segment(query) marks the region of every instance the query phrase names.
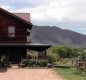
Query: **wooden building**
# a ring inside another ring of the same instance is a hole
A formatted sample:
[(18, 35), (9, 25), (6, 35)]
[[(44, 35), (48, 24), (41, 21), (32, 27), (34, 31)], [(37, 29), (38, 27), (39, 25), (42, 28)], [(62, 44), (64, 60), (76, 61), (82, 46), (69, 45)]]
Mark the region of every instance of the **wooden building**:
[(51, 45), (40, 44), (36, 44), (27, 42), (27, 36), (31, 35), (30, 34), (30, 31), (32, 27), (32, 24), (30, 18), (30, 14), (28, 13), (11, 13), (1, 8), (0, 9), (0, 59), (2, 56), (6, 56), (10, 62), (17, 63), (15, 62), (20, 62), (22, 57), (23, 59), (27, 57), (27, 49), (34, 50), (40, 52), (45, 51), (46, 53), (46, 49), (50, 47)]

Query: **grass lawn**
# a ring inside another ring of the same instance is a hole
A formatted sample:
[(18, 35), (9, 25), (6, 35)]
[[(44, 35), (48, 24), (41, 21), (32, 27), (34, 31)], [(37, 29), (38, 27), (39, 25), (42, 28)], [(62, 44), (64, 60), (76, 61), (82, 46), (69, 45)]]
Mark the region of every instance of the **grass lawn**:
[(74, 67), (61, 66), (56, 66), (54, 69), (57, 73), (58, 74), (62, 76), (62, 78), (64, 78), (66, 80), (86, 80), (86, 74), (84, 72), (76, 71), (78, 70)]

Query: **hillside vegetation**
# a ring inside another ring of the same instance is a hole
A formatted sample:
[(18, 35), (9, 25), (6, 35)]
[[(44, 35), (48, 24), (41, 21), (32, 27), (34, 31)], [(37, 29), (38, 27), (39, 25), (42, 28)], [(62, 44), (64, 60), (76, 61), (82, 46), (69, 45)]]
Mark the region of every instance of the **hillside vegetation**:
[(50, 27), (51, 26), (35, 26), (35, 24), (32, 28), (31, 35), (30, 35), (32, 42), (40, 43), (44, 43), (48, 44), (57, 45), (69, 47), (85, 47), (86, 45), (86, 35), (81, 34), (76, 32), (65, 29), (62, 29), (58, 27), (54, 26)]

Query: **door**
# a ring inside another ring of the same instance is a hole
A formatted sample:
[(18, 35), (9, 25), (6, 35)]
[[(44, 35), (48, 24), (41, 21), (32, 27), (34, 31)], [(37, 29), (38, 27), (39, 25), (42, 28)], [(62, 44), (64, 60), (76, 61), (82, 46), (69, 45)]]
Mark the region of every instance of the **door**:
[(19, 50), (18, 48), (13, 48), (9, 49), (9, 61), (12, 63), (19, 63), (20, 59)]

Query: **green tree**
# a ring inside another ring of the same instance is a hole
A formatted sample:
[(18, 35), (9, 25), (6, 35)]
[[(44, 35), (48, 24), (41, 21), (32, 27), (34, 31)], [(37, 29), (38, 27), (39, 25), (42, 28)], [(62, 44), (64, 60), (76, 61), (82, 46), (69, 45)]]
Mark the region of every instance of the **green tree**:
[(59, 47), (58, 49), (58, 53), (61, 59), (62, 58), (66, 58), (66, 49), (63, 47)]

